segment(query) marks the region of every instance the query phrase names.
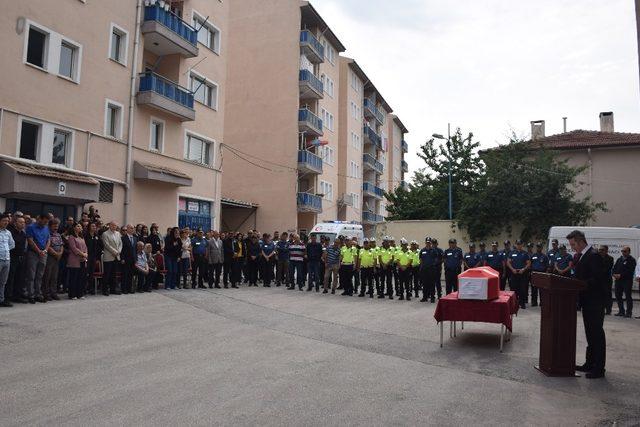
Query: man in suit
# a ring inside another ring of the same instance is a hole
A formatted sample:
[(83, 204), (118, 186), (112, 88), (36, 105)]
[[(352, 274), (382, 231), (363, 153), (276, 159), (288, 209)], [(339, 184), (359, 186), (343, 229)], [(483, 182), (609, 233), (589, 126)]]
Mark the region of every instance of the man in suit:
[(118, 226), (115, 221), (111, 221), (108, 225), (108, 229), (102, 233), (101, 238), (104, 250), (103, 255), (104, 274), (103, 285), (103, 295), (108, 296), (110, 292), (120, 295), (120, 289), (116, 283), (116, 273), (121, 259), (122, 241)]
[[(206, 257), (209, 268), (208, 284), (210, 289), (214, 287), (218, 289), (220, 288), (220, 279), (223, 263), (225, 259), (224, 256), (223, 243), (218, 232), (213, 230), (211, 239), (208, 240), (206, 251)], [(225, 288), (227, 287), (227, 283), (225, 281)]]
[[(134, 269), (136, 258), (136, 250), (137, 238), (134, 233), (134, 229), (133, 225), (129, 224), (126, 227), (126, 232), (122, 237), (122, 249), (121, 253), (122, 273), (122, 293), (126, 294), (129, 293), (133, 293), (132, 281), (134, 273)], [(138, 292), (142, 292), (142, 286), (139, 286)]]
[(592, 379), (604, 377), (605, 372), (606, 341), (603, 326), (605, 313), (606, 273), (603, 258), (587, 243), (584, 233), (578, 230), (574, 230), (566, 236), (574, 253), (573, 262), (575, 274), (575, 278), (584, 281), (588, 287), (580, 293), (579, 298), (581, 306), (586, 338), (587, 339), (586, 360), (584, 364), (576, 367), (577, 371), (586, 372), (586, 378)]

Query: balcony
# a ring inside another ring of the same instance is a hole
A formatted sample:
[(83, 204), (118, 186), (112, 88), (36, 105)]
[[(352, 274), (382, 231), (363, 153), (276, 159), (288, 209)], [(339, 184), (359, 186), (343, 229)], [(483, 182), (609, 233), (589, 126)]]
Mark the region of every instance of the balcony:
[(144, 18), (141, 28), (141, 32), (145, 37), (145, 49), (159, 56), (175, 54), (179, 54), (186, 58), (198, 56), (197, 33), (196, 29), (171, 12), (166, 11), (157, 4), (153, 5), (145, 6), (144, 11)]
[(315, 64), (324, 63), (324, 48), (318, 39), (308, 30), (303, 30), (300, 34), (300, 52), (306, 56), (309, 61)]
[(297, 204), (298, 212), (322, 213), (322, 201), (321, 197), (313, 194), (302, 192), (297, 192)]
[(376, 174), (380, 175), (384, 173), (384, 168), (383, 164), (375, 159), (375, 157), (370, 154), (367, 153), (363, 155), (363, 161), (364, 169), (367, 170), (372, 170), (377, 173)]
[(146, 105), (171, 115), (182, 121), (195, 121), (194, 98), (192, 92), (161, 76), (151, 72), (139, 74), (139, 90), (137, 94), (136, 99), (138, 105)]
[(372, 225), (384, 222), (384, 217), (381, 215), (365, 211), (362, 215), (362, 220), (363, 224)]
[(404, 153), (408, 153), (408, 143), (405, 141), (403, 139), (401, 143), (402, 147), (402, 152)]
[(400, 182), (400, 188), (401, 188), (406, 191), (410, 190), (409, 189), (408, 183), (404, 180)]
[(377, 109), (374, 102), (368, 98), (364, 98), (364, 106), (363, 110), (364, 116), (365, 118), (370, 119), (375, 118), (377, 111)]
[(323, 171), (323, 163), (321, 158), (315, 154), (309, 151), (303, 150), (298, 150), (298, 170), (303, 173), (308, 174), (321, 174)]
[(401, 161), (402, 172), (408, 173), (408, 163), (404, 160)]
[(385, 124), (384, 123), (384, 119), (385, 115), (384, 112), (379, 109), (376, 109), (375, 114), (375, 118), (377, 122), (381, 125)]
[(299, 75), (299, 87), (300, 99), (323, 99), (323, 84), (321, 80), (308, 70), (300, 70)]
[(308, 109), (299, 109), (299, 132), (303, 132), (306, 134), (316, 136), (323, 136), (323, 124), (322, 120)]
[(384, 196), (384, 191), (380, 188), (369, 182), (363, 182), (363, 196), (367, 197), (373, 197), (381, 200)]
[(377, 149), (382, 150), (382, 141), (380, 136), (376, 132), (376, 131), (369, 126), (365, 124), (363, 130), (364, 140), (364, 144), (371, 144), (376, 145)]

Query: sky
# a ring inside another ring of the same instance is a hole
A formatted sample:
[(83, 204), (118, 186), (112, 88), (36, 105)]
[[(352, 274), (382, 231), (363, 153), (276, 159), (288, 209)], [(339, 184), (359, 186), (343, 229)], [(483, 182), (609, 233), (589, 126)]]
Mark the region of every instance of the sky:
[(622, 0), (312, 0), (312, 3), (348, 50), (343, 54), (356, 60), (409, 130), (406, 138), (410, 148), (407, 157), (411, 174), (425, 165), (416, 155), (419, 146), (434, 133), (446, 134), (448, 122), (453, 130), (459, 126), (464, 133), (472, 132), (483, 149), (507, 142), (512, 130), (522, 137), (530, 136), (530, 120), (545, 120), (546, 135), (563, 131), (563, 117), (567, 117), (567, 129), (599, 130), (599, 112), (614, 111), (615, 131), (640, 132), (640, 85), (634, 0)]

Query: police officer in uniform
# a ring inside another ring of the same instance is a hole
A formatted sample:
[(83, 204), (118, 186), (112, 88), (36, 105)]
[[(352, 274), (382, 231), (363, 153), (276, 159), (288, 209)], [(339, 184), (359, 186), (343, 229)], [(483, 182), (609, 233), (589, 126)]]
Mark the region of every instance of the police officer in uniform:
[(406, 290), (406, 298), (409, 302), (411, 299), (411, 267), (413, 259), (412, 254), (409, 249), (407, 241), (405, 238), (401, 238), (400, 243), (401, 243), (401, 247), (396, 256), (399, 280), (398, 289), (399, 300), (403, 300), (405, 299), (404, 295)]
[(373, 279), (376, 291), (379, 287), (380, 277), (380, 269), (378, 263), (379, 251), (380, 247), (377, 247), (377, 243), (375, 238), (369, 238), (369, 246), (370, 250), (374, 257)]
[(486, 266), (486, 260), (488, 252), (486, 250), (486, 246), (485, 242), (480, 242), (479, 247), (480, 262), (477, 266), (477, 267)]
[(504, 264), (504, 274), (501, 278), (500, 286), (501, 290), (505, 290), (507, 281), (511, 278), (511, 270), (507, 266), (507, 262), (512, 252), (511, 248), (511, 244), (509, 240), (504, 240), (504, 247), (501, 252), (501, 256)]
[(371, 248), (369, 239), (365, 238), (363, 241), (363, 248), (360, 249), (359, 256), (359, 266), (361, 281), (360, 279), (361, 287), (359, 297), (364, 297), (367, 290), (370, 298), (373, 298), (373, 275), (375, 264), (375, 251)]
[(425, 247), (420, 250), (419, 255), (420, 264), (419, 271), (423, 292), (423, 296), (420, 302), (425, 302), (429, 299), (434, 303), (435, 291), (435, 283), (434, 278), (437, 267), (434, 263), (435, 259), (434, 259), (437, 255), (436, 251), (432, 248), (432, 239), (428, 237), (425, 240)]
[(412, 240), (410, 244), (410, 250), (412, 254), (412, 264), (411, 268), (412, 272), (412, 289), (416, 299), (419, 297), (419, 290), (422, 288), (420, 278), (420, 260), (419, 256), (420, 250), (417, 241)]
[(353, 282), (354, 266), (356, 261), (357, 249), (352, 246), (351, 240), (347, 238), (344, 242), (345, 244), (341, 249), (341, 262), (339, 272), (339, 277), (340, 283), (343, 289), (343, 293), (340, 295), (347, 296), (353, 296)]
[(480, 254), (476, 252), (475, 243), (471, 242), (469, 245), (469, 252), (464, 255), (464, 266), (465, 270), (467, 270), (481, 265), (481, 258)]
[[(542, 248), (543, 244), (539, 241), (536, 245), (536, 251), (531, 257), (531, 272), (547, 272), (549, 267), (549, 257), (542, 252)], [(532, 284), (531, 289), (531, 296), (532, 306), (538, 306), (538, 288)]]
[(605, 315), (611, 315), (613, 299), (612, 298), (613, 276), (613, 270), (614, 262), (613, 258), (608, 253), (608, 245), (600, 245), (598, 252), (603, 258), (603, 264), (606, 273), (605, 280), (606, 295), (605, 296)]
[(507, 267), (511, 272), (510, 285), (510, 289), (516, 292), (521, 309), (526, 309), (526, 298), (524, 293), (526, 290), (527, 270), (529, 270), (531, 263), (528, 253), (523, 248), (522, 241), (518, 240), (517, 239), (516, 244), (517, 249), (511, 253), (507, 261)]
[(559, 249), (558, 244), (558, 240), (556, 239), (552, 239), (551, 244), (552, 244), (552, 248), (548, 251), (547, 250), (547, 255), (549, 262), (548, 272), (553, 273), (554, 273), (554, 267), (555, 261), (560, 252)]
[(500, 286), (501, 290), (504, 290), (503, 286), (503, 278), (505, 275), (505, 265), (503, 257), (502, 252), (498, 250), (498, 241), (493, 241), (491, 251), (487, 253), (486, 257), (486, 261), (485, 265), (490, 267), (499, 273), (500, 281)]
[(393, 270), (392, 265), (394, 258), (393, 252), (390, 247), (390, 240), (388, 236), (386, 236), (383, 241), (383, 245), (379, 252), (379, 261), (378, 265), (380, 266), (380, 287), (378, 290), (378, 298), (382, 299), (385, 297), (384, 292), (385, 286), (386, 284), (387, 294), (391, 300), (393, 298), (393, 286), (392, 282), (393, 274)]
[(572, 273), (571, 271), (573, 267), (573, 259), (571, 255), (567, 253), (567, 249), (565, 245), (561, 245), (559, 248), (559, 252), (556, 256), (554, 263), (554, 273), (567, 277), (571, 277)]
[(445, 274), (446, 294), (453, 292), (458, 290), (457, 281), (457, 277), (460, 273), (463, 259), (463, 254), (461, 249), (457, 247), (457, 241), (453, 238), (449, 240), (449, 248), (444, 251), (444, 264)]
[(444, 260), (444, 251), (438, 247), (438, 242), (436, 238), (432, 238), (432, 248), (436, 255), (436, 257), (434, 260), (434, 265), (435, 269), (432, 271), (433, 279), (437, 293), (438, 298), (441, 298), (442, 294), (442, 289), (441, 282), (442, 272)]
[[(632, 318), (633, 303), (632, 296), (632, 287), (636, 265), (636, 260), (630, 254), (630, 248), (626, 246), (622, 248), (622, 255), (617, 259), (613, 269), (613, 278), (615, 281), (615, 294), (619, 311), (616, 316)], [(626, 311), (624, 306), (623, 295), (624, 295), (627, 304)]]

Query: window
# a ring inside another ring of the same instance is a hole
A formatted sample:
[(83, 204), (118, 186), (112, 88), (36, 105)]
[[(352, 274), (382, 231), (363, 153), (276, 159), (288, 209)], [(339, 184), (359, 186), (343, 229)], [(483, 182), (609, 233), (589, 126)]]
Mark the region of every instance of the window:
[(360, 205), (360, 195), (357, 193), (350, 193), (353, 203), (353, 207), (359, 207)]
[(201, 17), (194, 14), (193, 19), (193, 25), (198, 32), (197, 38), (198, 42), (202, 44), (216, 53), (220, 55), (220, 30), (208, 21), (207, 20), (205, 24), (205, 19)]
[(39, 142), (41, 127), (39, 124), (23, 121), (21, 126), (20, 143), (20, 149), (19, 154), (20, 158), (32, 160), (37, 160)]
[(46, 56), (48, 40), (48, 34), (30, 25), (28, 33), (27, 49), (26, 62), (41, 68), (46, 69), (46, 64), (47, 56)]
[(194, 100), (209, 107), (217, 110), (218, 106), (218, 85), (215, 83), (210, 81), (205, 78), (192, 73), (190, 76), (190, 88), (193, 93), (194, 91)]
[(352, 146), (354, 149), (359, 150), (361, 149), (361, 141), (360, 136), (353, 132), (351, 132), (351, 138)]
[(125, 66), (127, 62), (128, 34), (128, 32), (112, 23), (111, 26), (110, 38), (109, 47), (109, 58)]
[(331, 97), (333, 98), (334, 94), (334, 82), (331, 78), (327, 77), (323, 77), (324, 89), (325, 93), (326, 93)]
[(320, 181), (320, 193), (323, 194), (323, 198), (326, 200), (331, 201), (333, 200), (333, 184), (330, 183), (325, 181)]
[(323, 162), (323, 163), (328, 165), (333, 166), (335, 162), (334, 151), (335, 150), (331, 147), (327, 146), (320, 146), (318, 149), (318, 155), (322, 158)]
[(164, 121), (157, 119), (153, 118), (151, 119), (150, 134), (150, 149), (154, 151), (163, 152), (164, 127)]
[(330, 45), (326, 39), (322, 39), (322, 44), (324, 48), (324, 52), (325, 58), (326, 59), (333, 65), (335, 64), (335, 58), (336, 52), (334, 48)]
[(66, 167), (68, 160), (68, 151), (70, 146), (71, 138), (71, 133), (58, 129), (54, 129), (54, 133), (52, 155), (51, 162), (55, 164), (65, 165)]
[(122, 105), (117, 103), (113, 101), (108, 100), (106, 101), (105, 124), (105, 135), (112, 138), (121, 139), (122, 137), (122, 112), (123, 110)]
[(66, 77), (73, 80), (76, 80), (77, 72), (78, 48), (65, 41), (62, 41), (60, 51), (59, 75)]
[(211, 165), (211, 143), (201, 138), (188, 134), (187, 135), (185, 143), (184, 158), (187, 160), (207, 165)]
[(394, 171), (393, 175), (394, 181), (399, 181), (400, 175), (400, 169), (398, 167), (394, 167)]
[(360, 80), (357, 75), (353, 70), (350, 70), (350, 84), (352, 88), (356, 93), (360, 93), (361, 89), (361, 85)]
[(331, 131), (335, 130), (334, 129), (334, 116), (322, 107), (321, 112), (321, 119), (322, 117), (324, 127)]
[(360, 164), (354, 161), (350, 161), (350, 168), (349, 173), (351, 177), (356, 178), (361, 178), (362, 176), (360, 172)]
[(99, 181), (99, 195), (98, 202), (105, 203), (113, 203), (113, 196), (114, 184), (111, 182), (103, 181)]

